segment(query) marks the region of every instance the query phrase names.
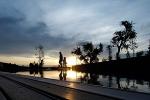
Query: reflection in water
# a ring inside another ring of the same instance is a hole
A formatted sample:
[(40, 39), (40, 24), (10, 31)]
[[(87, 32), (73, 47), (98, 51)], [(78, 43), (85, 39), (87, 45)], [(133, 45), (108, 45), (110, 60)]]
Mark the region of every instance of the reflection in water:
[[(124, 78), (117, 76), (117, 77), (109, 75), (106, 76), (93, 73), (83, 73), (70, 70), (62, 70), (58, 71), (42, 71), (38, 73), (40, 74), (31, 74), (31, 76), (41, 77), (55, 79), (61, 80), (66, 81), (64, 80), (71, 81), (79, 82), (87, 84), (92, 84), (99, 85), (105, 87), (118, 88), (126, 90), (130, 90), (144, 92), (150, 93), (150, 81), (136, 80), (134, 79)], [(29, 72), (20, 72), (17, 74), (30, 75)]]
[(92, 84), (96, 85), (100, 85), (102, 84), (98, 81), (99, 75), (94, 73), (88, 73), (90, 74), (86, 73), (85, 72), (84, 76), (81, 76), (80, 78), (80, 82), (83, 83)]
[(40, 75), (41, 78), (44, 78), (44, 73), (42, 72), (45, 72), (41, 69), (34, 71), (31, 70), (29, 71), (30, 75), (34, 75), (35, 76)]
[(44, 70), (40, 70), (39, 73), (42, 79), (43, 77), (44, 79), (43, 71)]
[(59, 76), (59, 79), (62, 80), (66, 80), (67, 72), (66, 70), (61, 69)]
[(59, 75), (59, 80), (63, 80), (72, 81), (76, 81), (77, 77), (76, 75), (77, 75), (75, 71), (69, 70), (67, 70), (61, 69)]
[(81, 75), (80, 78), (81, 83), (88, 83), (89, 77), (88, 78), (88, 73), (87, 73), (82, 77)]
[(62, 71), (61, 71), (59, 75), (60, 80), (63, 80)]
[(70, 70), (68, 70), (67, 73), (67, 78), (69, 79), (76, 80), (77, 78), (77, 72)]
[(112, 75), (108, 76), (108, 87), (112, 87), (112, 76), (110, 76)]
[(89, 84), (100, 85), (100, 83), (98, 81), (99, 75), (94, 73), (90, 73), (90, 77), (88, 81)]
[[(135, 80), (133, 80), (132, 83), (133, 83), (131, 87), (132, 89), (136, 90), (137, 88), (136, 83), (137, 85), (137, 81)], [(141, 83), (141, 85), (142, 85), (142, 84)]]
[(98, 82), (99, 75), (94, 73), (89, 73), (89, 78), (87, 73), (86, 75), (85, 73), (85, 78), (84, 76), (85, 80), (89, 83), (88, 84), (101, 85), (99, 81)]
[(120, 82), (120, 77), (118, 76), (117, 75), (116, 80), (117, 84), (119, 89), (121, 89)]

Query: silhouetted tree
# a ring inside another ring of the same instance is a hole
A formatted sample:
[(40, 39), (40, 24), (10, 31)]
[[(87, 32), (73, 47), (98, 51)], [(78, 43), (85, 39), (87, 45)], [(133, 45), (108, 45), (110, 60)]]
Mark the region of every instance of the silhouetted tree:
[(30, 74), (37, 74), (38, 72), (38, 67), (39, 67), (38, 63), (34, 63), (36, 62), (32, 63), (29, 64)]
[(102, 62), (104, 62), (108, 60), (103, 57), (102, 60)]
[(103, 45), (101, 43), (97, 46), (96, 47), (90, 42), (86, 42), (84, 43), (80, 46), (79, 46), (72, 51), (71, 53), (77, 55), (81, 61), (84, 61), (84, 63), (95, 63), (99, 61), (98, 54), (99, 56), (102, 51), (103, 53)]
[(44, 64), (44, 47), (42, 45), (38, 45), (40, 46), (36, 47), (36, 54), (35, 55), (37, 56), (38, 60), (38, 68), (37, 68), (39, 72), (40, 67), (42, 70), (42, 68)]
[(109, 56), (108, 57), (109, 61), (112, 60), (112, 46), (110, 45), (108, 45), (107, 48)]
[(42, 59), (39, 65), (40, 70), (41, 70), (44, 64), (44, 60)]
[(149, 41), (149, 45), (147, 55), (150, 56), (150, 39)]
[(135, 57), (135, 49), (138, 48), (136, 41), (136, 39), (132, 39), (130, 42), (130, 48), (133, 52), (133, 57)]
[(31, 63), (29, 64), (30, 74), (33, 74), (34, 72), (34, 67), (33, 63)]
[(148, 55), (150, 55), (150, 45), (148, 48), (149, 50), (148, 51)]
[(143, 55), (145, 53), (142, 51), (140, 51), (136, 53), (136, 57), (139, 57)]
[(129, 45), (125, 45), (126, 53), (127, 51), (126, 56), (128, 58), (130, 58), (129, 47)]
[(125, 27), (123, 31), (118, 31), (114, 33), (114, 37), (113, 37), (111, 42), (113, 43), (113, 46), (117, 47), (118, 50), (116, 54), (116, 58), (119, 59), (120, 59), (120, 55), (119, 57), (120, 53), (120, 52), (123, 48), (124, 50), (127, 45), (130, 46), (128, 47), (132, 46), (131, 41), (134, 41), (132, 40), (136, 38), (136, 34), (137, 34), (133, 28), (133, 23), (128, 21), (121, 21), (121, 25), (123, 25)]
[(35, 63), (34, 67), (34, 71), (35, 73), (33, 74), (38, 74), (39, 70), (39, 66), (38, 63)]

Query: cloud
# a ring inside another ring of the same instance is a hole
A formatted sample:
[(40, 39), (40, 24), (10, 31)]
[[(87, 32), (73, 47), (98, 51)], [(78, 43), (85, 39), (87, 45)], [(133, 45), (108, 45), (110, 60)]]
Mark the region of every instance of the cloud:
[(51, 49), (49, 48), (55, 49), (63, 47), (68, 41), (69, 44), (71, 40), (68, 39), (68, 40), (60, 36), (61, 37), (54, 37), (49, 34), (47, 34), (47, 28), (46, 24), (42, 22), (38, 22), (34, 25), (33, 26), (29, 26), (24, 24), (25, 23), (25, 19), (20, 19), (9, 17), (2, 17), (4, 18), (0, 18), (0, 35), (1, 33), (0, 42), (1, 47), (0, 52), (2, 54), (28, 54), (33, 53), (34, 49), (37, 45), (42, 44), (45, 48), (46, 49)]
[(118, 24), (123, 20), (127, 20), (135, 22), (134, 27), (138, 34), (138, 38), (139, 48), (143, 48), (143, 44), (148, 40), (149, 36), (149, 31), (150, 27), (149, 23), (150, 21), (149, 17), (150, 15), (150, 11), (149, 7), (150, 1), (148, 0), (140, 0), (132, 1), (126, 0), (122, 1), (118, 0), (113, 1), (97, 0), (65, 0), (32, 0), (28, 1), (22, 0), (0, 0), (0, 44), (1, 48), (0, 50), (0, 54), (6, 55), (18, 55), (18, 56), (34, 54), (34, 49), (37, 45), (42, 44), (45, 48), (47, 56), (51, 56), (56, 57), (58, 51), (63, 51), (65, 55), (70, 55), (70, 51), (76, 46), (76, 42), (83, 41), (91, 41), (95, 43), (101, 42), (105, 44), (109, 44), (114, 32), (120, 30), (122, 27)]

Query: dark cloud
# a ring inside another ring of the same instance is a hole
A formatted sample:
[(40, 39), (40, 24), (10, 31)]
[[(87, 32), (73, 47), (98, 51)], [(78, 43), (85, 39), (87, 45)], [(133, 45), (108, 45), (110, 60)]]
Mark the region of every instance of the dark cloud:
[(48, 32), (47, 29), (48, 28), (46, 24), (43, 22), (38, 22), (34, 25), (30, 26), (26, 26), (25, 23), (26, 20), (25, 19), (21, 19), (10, 17), (3, 17), (1, 18), (0, 19), (0, 44), (1, 48), (0, 50), (0, 54), (29, 54), (34, 52), (34, 48), (38, 45), (41, 44), (47, 49), (54, 49), (59, 48), (57, 47), (63, 48), (64, 45), (69, 43), (70, 40), (65, 39), (65, 38), (60, 36), (58, 37), (54, 37), (47, 33)]
[(0, 25), (3, 26), (4, 25), (15, 24), (21, 21), (23, 19), (19, 19), (10, 17), (1, 17), (0, 20)]
[[(56, 0), (58, 1), (52, 0), (28, 0), (30, 1), (24, 0), (0, 0), (0, 54), (9, 55), (23, 55), (23, 54), (27, 55), (34, 54), (34, 48), (40, 44), (42, 44), (47, 52), (48, 55), (53, 56), (57, 55), (58, 51), (62, 51), (65, 55), (69, 55), (71, 50), (75, 47), (76, 42), (83, 41), (91, 41), (95, 43), (101, 42), (105, 44), (105, 43), (109, 43), (112, 37), (114, 32), (120, 30), (119, 22), (123, 20), (127, 20), (135, 22), (135, 29), (138, 34), (138, 41), (140, 41), (139, 48), (145, 48), (143, 46), (149, 38), (150, 26), (149, 21), (150, 23), (149, 15), (150, 17), (150, 11), (149, 6), (150, 0), (141, 0), (131, 1), (127, 0), (121, 1), (118, 0), (114, 1), (98, 0), (94, 0), (94, 2), (90, 0), (83, 1), (79, 0)], [(104, 55), (108, 54), (105, 50)]]

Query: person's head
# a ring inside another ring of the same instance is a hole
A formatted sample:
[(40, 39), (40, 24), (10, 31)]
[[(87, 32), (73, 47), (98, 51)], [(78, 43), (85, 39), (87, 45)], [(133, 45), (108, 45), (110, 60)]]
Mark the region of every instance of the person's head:
[(66, 57), (64, 57), (64, 60), (66, 60)]

